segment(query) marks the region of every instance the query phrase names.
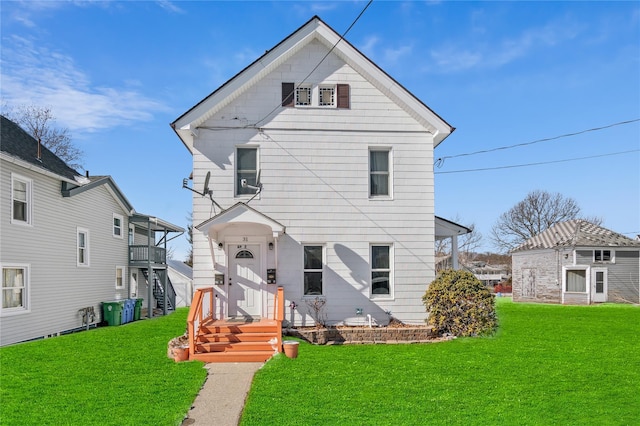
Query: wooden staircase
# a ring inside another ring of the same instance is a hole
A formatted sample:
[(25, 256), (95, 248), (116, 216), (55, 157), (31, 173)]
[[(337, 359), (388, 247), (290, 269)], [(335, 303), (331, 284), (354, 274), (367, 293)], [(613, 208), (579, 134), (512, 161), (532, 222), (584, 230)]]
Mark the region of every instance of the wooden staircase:
[(221, 308), (216, 303), (218, 298), (214, 295), (215, 288), (196, 289), (187, 322), (189, 338), (189, 360), (198, 360), (206, 362), (263, 362), (282, 351), (282, 321), (284, 317), (284, 298), (282, 287), (278, 287), (275, 296), (273, 318), (261, 318), (215, 319), (215, 312)]

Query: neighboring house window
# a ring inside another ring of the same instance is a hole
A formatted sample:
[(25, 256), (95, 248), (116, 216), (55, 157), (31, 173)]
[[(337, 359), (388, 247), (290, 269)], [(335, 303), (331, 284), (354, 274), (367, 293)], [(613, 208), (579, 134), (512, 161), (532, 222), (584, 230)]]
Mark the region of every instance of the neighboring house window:
[(77, 230), (77, 266), (89, 266), (89, 232), (87, 229), (79, 228)]
[(248, 194), (252, 195), (256, 193), (255, 189), (247, 187), (243, 187), (241, 182), (245, 178), (248, 185), (255, 186), (256, 184), (258, 168), (258, 148), (254, 147), (238, 147), (236, 151), (236, 195), (243, 195)]
[(301, 85), (296, 88), (295, 93), (295, 106), (310, 106), (312, 101), (312, 87), (309, 85)]
[(117, 238), (123, 238), (122, 232), (123, 222), (123, 216), (114, 213), (113, 216), (113, 236)]
[(19, 224), (32, 224), (32, 180), (21, 176), (12, 174), (12, 211), (11, 222)]
[(319, 245), (309, 245), (304, 247), (304, 296), (322, 295), (323, 269), (324, 259), (323, 246)]
[(613, 255), (614, 251), (613, 253), (611, 250), (594, 250), (594, 263), (598, 263), (613, 262), (614, 257)]
[(28, 265), (3, 265), (2, 268), (2, 313), (25, 311), (28, 310), (29, 271)]
[(116, 289), (124, 289), (125, 284), (124, 280), (125, 272), (125, 268), (120, 266), (116, 266), (115, 285)]
[(565, 292), (579, 292), (583, 293), (586, 292), (586, 269), (566, 269), (566, 273)]
[(335, 86), (319, 86), (319, 106), (335, 106)]
[(390, 173), (390, 149), (370, 149), (369, 153), (370, 189), (370, 196), (373, 197), (383, 196), (387, 197), (391, 195), (390, 190), (390, 182), (391, 178)]
[(391, 296), (391, 245), (372, 245), (370, 253), (371, 271), (371, 291), (373, 297), (387, 296)]

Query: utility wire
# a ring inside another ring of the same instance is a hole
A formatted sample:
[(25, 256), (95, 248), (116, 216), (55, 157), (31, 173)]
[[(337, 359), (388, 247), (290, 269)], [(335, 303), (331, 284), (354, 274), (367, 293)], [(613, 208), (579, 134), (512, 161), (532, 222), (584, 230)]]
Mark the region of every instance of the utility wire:
[[(300, 87), (317, 69), (332, 52), (336, 47), (345, 37), (360, 18), (371, 4), (374, 0), (369, 0), (369, 1), (352, 23), (350, 25), (345, 32), (341, 35), (339, 39), (318, 63), (296, 87), (294, 87), (293, 91), (286, 96), (287, 99), (295, 93), (296, 89)], [(245, 127), (257, 127), (259, 123), (263, 121), (281, 107), (281, 104), (279, 104), (275, 107), (267, 114), (250, 126)]]
[(531, 163), (516, 165), (502, 166), (486, 168), (471, 169), (448, 171), (437, 171), (433, 174), (445, 174), (462, 173), (471, 172), (486, 171), (533, 166), (569, 162), (602, 157), (619, 155), (636, 152), (640, 151), (639, 149), (625, 151), (598, 155), (583, 157), (559, 160), (542, 162)]
[(528, 142), (511, 145), (473, 152), (441, 157), (437, 159), (435, 164), (439, 169), (443, 165), (445, 160), (448, 159), (487, 153), (500, 150), (504, 150), (545, 142), (578, 135), (590, 132), (593, 132), (602, 130), (617, 126), (628, 124), (640, 121), (640, 118), (637, 119), (627, 120), (603, 126), (565, 134), (557, 136), (540, 139)]

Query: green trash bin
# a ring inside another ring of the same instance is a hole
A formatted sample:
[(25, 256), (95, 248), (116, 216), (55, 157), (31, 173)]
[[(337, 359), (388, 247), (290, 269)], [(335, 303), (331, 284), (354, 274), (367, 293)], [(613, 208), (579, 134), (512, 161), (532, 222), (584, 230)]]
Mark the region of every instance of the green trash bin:
[(109, 326), (114, 326), (121, 325), (122, 321), (122, 312), (124, 308), (124, 301), (110, 301), (102, 303), (103, 311), (103, 318)]
[(143, 300), (142, 298), (138, 298), (135, 300), (134, 313), (133, 320), (135, 321), (140, 319), (141, 315), (141, 310), (143, 302)]

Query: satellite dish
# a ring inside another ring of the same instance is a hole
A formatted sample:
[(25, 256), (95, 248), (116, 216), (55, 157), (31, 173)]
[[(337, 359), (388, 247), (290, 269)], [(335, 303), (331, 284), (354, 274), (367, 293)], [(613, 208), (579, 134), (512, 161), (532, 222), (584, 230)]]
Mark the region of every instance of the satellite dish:
[(204, 183), (203, 196), (209, 193), (209, 184), (211, 173), (209, 172), (211, 171), (207, 172)]

